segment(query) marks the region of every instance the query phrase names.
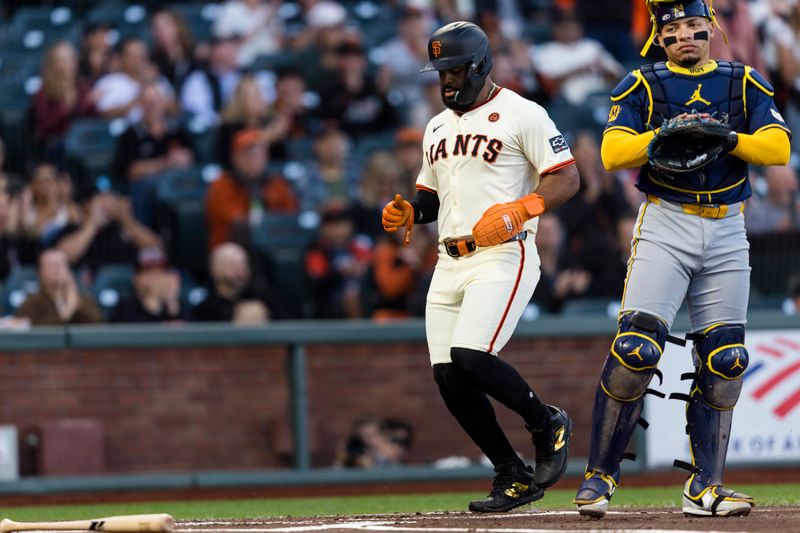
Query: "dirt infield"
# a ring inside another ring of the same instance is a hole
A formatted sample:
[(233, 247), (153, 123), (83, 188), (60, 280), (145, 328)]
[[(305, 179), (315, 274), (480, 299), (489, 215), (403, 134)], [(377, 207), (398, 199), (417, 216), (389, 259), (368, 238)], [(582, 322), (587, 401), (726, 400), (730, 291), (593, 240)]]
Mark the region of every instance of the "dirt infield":
[(678, 510), (649, 509), (632, 511), (620, 510), (611, 511), (603, 520), (592, 520), (579, 516), (575, 510), (553, 511), (537, 511), (533, 510), (497, 515), (479, 515), (463, 512), (321, 517), (309, 518), (281, 518), (258, 520), (179, 522), (175, 532), (252, 533), (294, 533), (324, 531), (331, 533), (361, 531), (402, 532), (416, 531), (433, 533), (439, 532), (525, 533), (568, 532), (615, 531), (620, 533), (715, 532), (763, 533), (797, 531), (800, 518), (800, 508), (794, 507), (756, 508), (749, 516), (732, 518), (687, 518)]

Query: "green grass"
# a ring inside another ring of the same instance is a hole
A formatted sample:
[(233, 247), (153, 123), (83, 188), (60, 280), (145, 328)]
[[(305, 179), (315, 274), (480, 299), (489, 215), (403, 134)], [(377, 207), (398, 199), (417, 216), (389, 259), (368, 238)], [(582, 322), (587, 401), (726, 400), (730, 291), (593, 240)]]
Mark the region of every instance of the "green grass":
[[(2, 517), (25, 521), (48, 520), (64, 520), (126, 514), (153, 513), (167, 512), (177, 519), (250, 518), (277, 516), (306, 516), (397, 513), (464, 510), (469, 500), (482, 495), (477, 493), (441, 493), (443, 494), (358, 496), (341, 497), (194, 501), (157, 502), (149, 503), (74, 505), (24, 507), (11, 507), (0, 511)], [(615, 496), (613, 506), (617, 508), (628, 507), (676, 507), (680, 505), (680, 487), (660, 487), (656, 488), (632, 488), (620, 490)], [(735, 487), (753, 496), (760, 506), (800, 505), (800, 484), (763, 485), (744, 485)], [(571, 508), (574, 490), (553, 490), (547, 492), (545, 499), (534, 506), (542, 509)]]

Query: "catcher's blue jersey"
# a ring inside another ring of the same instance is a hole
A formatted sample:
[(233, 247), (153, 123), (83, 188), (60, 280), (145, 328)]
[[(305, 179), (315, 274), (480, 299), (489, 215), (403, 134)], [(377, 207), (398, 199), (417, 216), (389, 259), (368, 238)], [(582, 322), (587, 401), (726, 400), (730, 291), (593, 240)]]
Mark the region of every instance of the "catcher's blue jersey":
[[(732, 130), (742, 133), (752, 134), (760, 130), (777, 127), (789, 131), (772, 98), (773, 89), (757, 71), (740, 63), (712, 60), (701, 68), (687, 69), (661, 63), (646, 66), (627, 75), (611, 93), (612, 104), (605, 131), (617, 129), (638, 134), (659, 127), (662, 121), (685, 112), (694, 111), (708, 113), (721, 120), (727, 120)], [(637, 181), (637, 188), (646, 193), (677, 202), (731, 204), (747, 199), (751, 194), (747, 163), (735, 156), (725, 155), (707, 167), (695, 172), (668, 175), (656, 170), (648, 163), (642, 166)]]

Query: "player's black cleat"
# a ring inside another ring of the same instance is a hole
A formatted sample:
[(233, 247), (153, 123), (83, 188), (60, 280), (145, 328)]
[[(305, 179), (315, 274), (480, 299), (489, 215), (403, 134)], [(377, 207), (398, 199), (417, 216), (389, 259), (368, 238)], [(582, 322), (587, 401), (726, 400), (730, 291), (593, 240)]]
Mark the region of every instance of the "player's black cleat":
[(535, 429), (525, 426), (532, 434), (532, 440), (535, 447), (535, 472), (534, 481), (537, 487), (545, 489), (552, 486), (560, 480), (566, 470), (568, 459), (568, 445), (571, 434), (571, 420), (568, 414), (562, 409), (558, 407), (547, 405), (547, 409), (551, 414), (550, 418), (544, 427)]
[(486, 498), (470, 502), (469, 511), (484, 513), (505, 512), (517, 507), (542, 499), (544, 493), (543, 489), (536, 487), (534, 483), (534, 472), (532, 466), (526, 466), (525, 468), (513, 467), (509, 469), (495, 469), (496, 474), (491, 491)]

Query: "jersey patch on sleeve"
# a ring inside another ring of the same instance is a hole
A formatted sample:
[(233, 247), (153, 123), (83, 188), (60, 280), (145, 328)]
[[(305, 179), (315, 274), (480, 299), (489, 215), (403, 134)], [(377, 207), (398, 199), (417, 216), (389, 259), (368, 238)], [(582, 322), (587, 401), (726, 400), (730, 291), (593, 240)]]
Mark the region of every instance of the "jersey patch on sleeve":
[(555, 154), (563, 151), (568, 149), (568, 146), (563, 136), (562, 135), (558, 135), (549, 139), (548, 139), (552, 149)]
[(776, 110), (770, 107), (770, 111), (773, 117), (777, 120), (782, 123), (785, 123), (785, 121), (781, 114)]

